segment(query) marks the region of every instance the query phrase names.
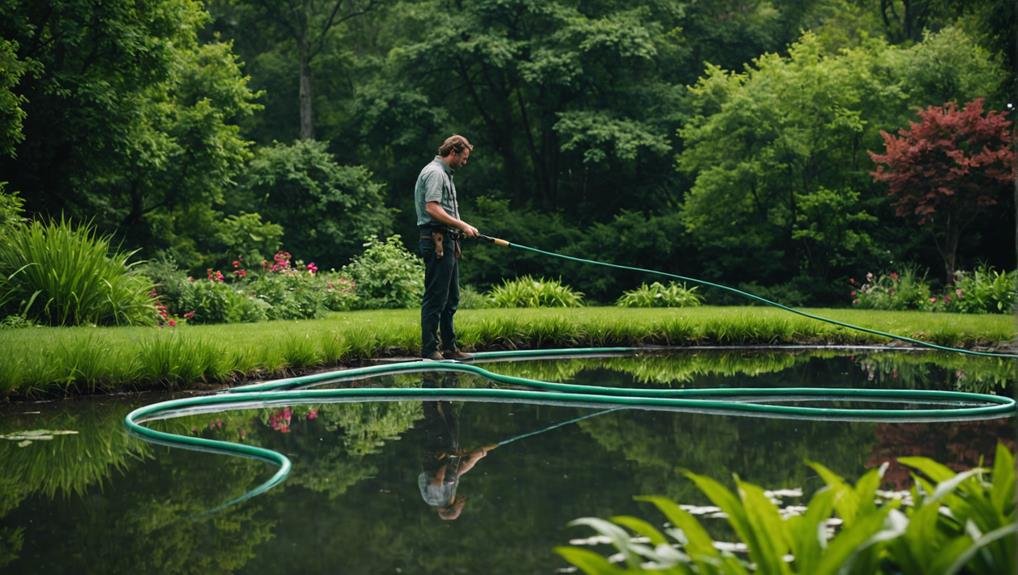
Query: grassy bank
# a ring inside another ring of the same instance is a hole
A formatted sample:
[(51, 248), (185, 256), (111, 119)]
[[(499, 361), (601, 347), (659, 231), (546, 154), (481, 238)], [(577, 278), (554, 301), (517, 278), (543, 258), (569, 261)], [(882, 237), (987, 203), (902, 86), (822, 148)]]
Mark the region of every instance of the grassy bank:
[[(281, 376), (300, 371), (381, 357), (416, 356), (419, 343), (418, 309), (337, 313), (320, 320), (262, 322), (251, 324), (197, 325), (163, 328), (34, 328), (0, 331), (0, 394), (11, 396), (88, 393), (150, 388), (189, 387), (229, 383), (251, 378)], [(461, 311), (456, 318), (462, 347), (469, 350), (532, 348), (661, 345), (854, 344), (888, 343), (888, 339), (800, 317), (780, 310), (754, 307), (713, 307), (670, 309), (634, 309), (606, 307), (570, 309), (490, 309)], [(1015, 319), (1007, 315), (967, 315), (822, 309), (810, 311), (830, 318), (945, 345), (964, 347), (1005, 347), (1015, 342)]]

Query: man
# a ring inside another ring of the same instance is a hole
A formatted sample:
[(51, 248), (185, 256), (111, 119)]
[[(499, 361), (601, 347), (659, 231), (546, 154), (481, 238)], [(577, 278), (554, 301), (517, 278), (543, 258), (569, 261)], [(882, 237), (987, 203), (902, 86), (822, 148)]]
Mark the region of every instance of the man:
[[(457, 349), (453, 320), (459, 301), (458, 262), (460, 255), (460, 236), (478, 237), (478, 230), (460, 219), (456, 190), (453, 177), (454, 171), (466, 165), (473, 147), (464, 136), (454, 135), (446, 139), (438, 149), (438, 154), (419, 174), (415, 187), (415, 201), (419, 234), (419, 249), (425, 263), (425, 289), (421, 307), (422, 357), (433, 360), (453, 359), (467, 360), (473, 357)], [(441, 336), (441, 352), (439, 348), (439, 331)]]

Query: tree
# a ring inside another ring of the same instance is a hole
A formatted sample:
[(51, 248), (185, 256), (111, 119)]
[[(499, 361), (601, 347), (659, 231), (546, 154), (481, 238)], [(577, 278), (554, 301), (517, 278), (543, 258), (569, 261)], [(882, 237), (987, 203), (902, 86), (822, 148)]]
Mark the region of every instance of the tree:
[[(256, 29), (263, 32), (267, 29), (291, 42), (296, 50), (298, 81), (299, 139), (314, 139), (315, 131), (312, 67), (313, 61), (327, 48), (335, 30), (345, 22), (372, 12), (382, 4), (381, 0), (238, 0), (228, 2), (243, 19), (253, 21)], [(231, 6), (218, 6), (217, 9), (226, 13)]]
[(982, 98), (967, 103), (960, 111), (954, 101), (942, 106), (931, 106), (919, 112), (919, 121), (910, 123), (909, 129), (900, 129), (897, 136), (881, 131), (886, 151), (881, 154), (870, 152), (870, 156), (877, 166), (871, 174), (874, 180), (887, 183), (898, 216), (915, 220), (931, 229), (937, 249), (943, 259), (946, 282), (953, 283), (959, 241), (966, 230), (979, 215), (1000, 202), (1015, 177), (1015, 155), (1010, 143), (1010, 123), (1003, 113), (990, 110), (984, 115)]
[(240, 184), (240, 191), (233, 204), (242, 207), (256, 207), (260, 213), (283, 227), (283, 247), (299, 258), (314, 261), (321, 267), (339, 267), (360, 251), (365, 237), (385, 235), (391, 231), (392, 211), (384, 207), (381, 184), (373, 181), (371, 172), (360, 166), (340, 166), (326, 150), (324, 143), (311, 140), (300, 140), (290, 145), (278, 144), (260, 149)]
[(869, 192), (864, 172), (866, 143), (878, 139), (877, 126), (895, 123), (905, 97), (889, 72), (894, 69), (886, 63), (894, 53), (882, 42), (835, 54), (826, 53), (815, 36), (808, 34), (790, 48), (787, 59), (773, 53), (758, 58), (746, 72), (737, 74), (712, 66), (690, 91), (690, 119), (680, 133), (686, 147), (678, 158), (678, 168), (696, 178), (680, 209), (687, 228), (706, 256), (706, 267), (711, 276), (767, 284), (788, 282), (797, 271), (814, 285), (823, 285), (875, 256), (875, 225), (867, 212), (879, 212), (878, 198)]
[(17, 44), (0, 37), (0, 156), (8, 156), (13, 155), (17, 144), (23, 140), (22, 124), (26, 113), (22, 107), (26, 100), (23, 96), (12, 91), (13, 87), (17, 85), (25, 71), (25, 63), (17, 59)]
[(16, 41), (18, 59), (25, 63), (26, 71), (11, 91), (23, 100), (23, 137), (10, 158), (0, 157), (0, 173), (10, 177), (10, 188), (24, 193), (28, 213), (55, 216), (62, 213), (76, 220), (92, 219), (102, 233), (116, 233), (131, 246), (175, 252), (179, 261), (196, 257), (211, 232), (225, 191), (250, 155), (248, 142), (239, 135), (238, 122), (259, 108), (228, 43), (200, 43), (196, 33), (209, 19), (198, 0), (111, 0), (100, 4), (82, 0), (61, 0), (44, 3), (25, 1), (0, 3), (0, 36)]

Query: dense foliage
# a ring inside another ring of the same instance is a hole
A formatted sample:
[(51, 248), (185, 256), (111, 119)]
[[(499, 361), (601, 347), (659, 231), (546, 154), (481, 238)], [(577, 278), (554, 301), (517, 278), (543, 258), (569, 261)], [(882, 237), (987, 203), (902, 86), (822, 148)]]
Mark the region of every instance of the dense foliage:
[[(897, 134), (923, 109), (969, 110), (970, 102), (982, 101), (983, 117), (1005, 119), (1006, 88), (1016, 85), (1010, 46), (1014, 7), (989, 0), (900, 3), (871, 0), (736, 1), (640, 0), (631, 3), (510, 0), (481, 0), (453, 5), (435, 0), (296, 2), (162, 0), (94, 2), (0, 2), (0, 181), (23, 198), (28, 216), (88, 221), (145, 260), (171, 261), (194, 277), (239, 259), (249, 266), (281, 250), (338, 270), (360, 254), (365, 236), (416, 238), (411, 189), (418, 172), (448, 133), (465, 133), (476, 146), (470, 165), (457, 175), (462, 216), (486, 233), (572, 255), (672, 271), (788, 297), (789, 303), (846, 305), (843, 283), (872, 269), (939, 269), (942, 259), (921, 222), (898, 218), (884, 185), (867, 176), (875, 168), (866, 151), (884, 152), (880, 133)], [(953, 269), (1014, 269), (1014, 199), (1001, 193), (993, 210), (980, 210), (957, 236), (955, 263), (947, 275), (930, 274), (934, 293), (954, 281)], [(508, 278), (548, 273), (538, 256), (467, 246), (462, 279), (484, 292)], [(594, 301), (611, 302), (647, 278), (569, 263), (556, 270)], [(995, 175), (975, 164), (959, 186), (973, 186)]]

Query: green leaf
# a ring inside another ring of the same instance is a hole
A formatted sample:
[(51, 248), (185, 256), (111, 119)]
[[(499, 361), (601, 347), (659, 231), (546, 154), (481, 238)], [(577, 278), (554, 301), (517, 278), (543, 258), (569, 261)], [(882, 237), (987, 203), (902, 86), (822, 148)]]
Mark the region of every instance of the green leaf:
[(639, 501), (646, 501), (654, 504), (665, 516), (671, 524), (682, 531), (687, 540), (685, 548), (690, 555), (696, 557), (710, 557), (715, 558), (721, 556), (713, 544), (713, 540), (707, 532), (695, 518), (670, 499), (659, 496), (645, 496), (634, 498)]
[[(952, 575), (959, 572), (972, 558), (975, 554), (985, 547), (1002, 538), (1018, 534), (1018, 523), (1012, 523), (985, 534), (974, 542), (967, 548), (963, 552), (958, 555), (954, 563), (944, 571), (945, 575)], [(1013, 569), (1014, 565), (998, 565), (1002, 572), (1007, 569)], [(1012, 542), (1011, 549), (1015, 546)], [(1013, 558), (1013, 553), (1008, 554)]]
[(567, 561), (589, 575), (621, 574), (625, 571), (613, 565), (600, 555), (592, 551), (573, 547), (560, 547), (554, 547), (554, 551), (564, 558)]
[(815, 573), (822, 551), (826, 547), (825, 522), (829, 518), (834, 506), (835, 493), (831, 488), (825, 488), (815, 494), (811, 500), (804, 514), (798, 517), (791, 518), (785, 525), (795, 558), (795, 566), (797, 571), (801, 573)]
[(586, 517), (571, 521), (568, 525), (571, 526), (586, 525), (592, 528), (600, 534), (609, 538), (612, 544), (618, 551), (622, 553), (627, 563), (634, 568), (640, 566), (631, 548), (631, 538), (628, 532), (616, 525), (606, 520), (594, 517)]
[(629, 529), (635, 533), (648, 538), (653, 545), (669, 544), (667, 538), (656, 528), (647, 521), (631, 516), (614, 516), (609, 519), (615, 523)]
[(1014, 516), (1015, 508), (1015, 460), (1013, 455), (1002, 443), (998, 443), (996, 447), (994, 466), (992, 472), (991, 500), (994, 507), (1005, 516)]
[(754, 538), (746, 543), (750, 546), (750, 555), (763, 573), (790, 573), (790, 569), (785, 559), (789, 546), (785, 534), (785, 530), (777, 508), (760, 487), (737, 480), (737, 485), (743, 504), (748, 522)]

